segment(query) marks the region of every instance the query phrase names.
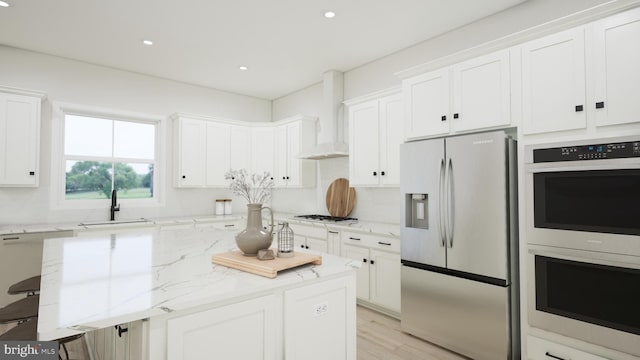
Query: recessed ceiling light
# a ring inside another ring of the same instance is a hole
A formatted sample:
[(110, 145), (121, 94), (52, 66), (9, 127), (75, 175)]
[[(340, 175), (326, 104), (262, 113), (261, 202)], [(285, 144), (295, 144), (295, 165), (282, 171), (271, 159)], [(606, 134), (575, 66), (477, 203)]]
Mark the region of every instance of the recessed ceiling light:
[(0, 7), (9, 7), (9, 3), (8, 3), (4, 1), (0, 1)]
[(328, 11), (324, 13), (324, 17), (327, 18), (334, 18), (336, 16), (335, 12), (329, 11)]
[(143, 40), (143, 44), (146, 45), (150, 46), (153, 45), (153, 41), (149, 40)]
[(239, 69), (242, 70), (248, 70), (248, 67), (246, 66), (240, 66)]

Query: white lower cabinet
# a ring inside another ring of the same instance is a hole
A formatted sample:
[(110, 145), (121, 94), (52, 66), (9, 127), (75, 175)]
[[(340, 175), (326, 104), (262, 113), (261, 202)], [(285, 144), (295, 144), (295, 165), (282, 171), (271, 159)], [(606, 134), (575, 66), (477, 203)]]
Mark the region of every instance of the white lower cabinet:
[(353, 290), (354, 276), (349, 276), (286, 291), (284, 297), (284, 359), (327, 360), (342, 360), (356, 359), (355, 306), (355, 294)]
[(527, 338), (527, 359), (534, 360), (606, 360), (605, 358), (591, 354), (563, 345), (544, 339), (529, 335)]
[(308, 226), (290, 223), (289, 225), (294, 233), (294, 249), (305, 249), (325, 253), (329, 253), (329, 248), (327, 238), (327, 230), (323, 227)]
[(276, 344), (278, 324), (276, 319), (277, 307), (276, 296), (268, 295), (262, 297), (193, 314), (168, 320), (167, 325), (167, 359), (176, 360), (211, 359), (225, 359), (262, 360), (277, 359), (277, 348)]
[(358, 233), (342, 232), (342, 256), (363, 262), (363, 266), (357, 271), (357, 299), (381, 307), (396, 314), (400, 314), (400, 276), (401, 266), (399, 250), (399, 239)]
[(96, 358), (100, 360), (104, 359), (115, 360), (138, 360), (147, 358), (146, 347), (146, 335), (147, 321), (143, 320), (137, 321), (87, 332), (85, 335), (91, 351)]

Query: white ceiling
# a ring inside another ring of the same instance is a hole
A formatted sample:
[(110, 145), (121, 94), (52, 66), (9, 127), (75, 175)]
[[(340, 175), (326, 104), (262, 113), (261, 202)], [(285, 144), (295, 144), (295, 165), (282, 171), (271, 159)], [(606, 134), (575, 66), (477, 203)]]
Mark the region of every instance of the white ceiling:
[[(233, 0), (5, 0), (12, 5), (7, 8), (0, 7), (0, 44), (21, 48), (126, 70), (266, 99), (274, 99), (321, 81), (322, 73), (331, 69), (346, 71), (430, 38), (520, 3), (525, 0)], [(322, 15), (327, 9), (336, 12), (336, 18), (327, 19)], [(154, 46), (142, 46), (142, 39), (154, 40)], [(241, 64), (250, 68), (245, 71), (238, 70)]]

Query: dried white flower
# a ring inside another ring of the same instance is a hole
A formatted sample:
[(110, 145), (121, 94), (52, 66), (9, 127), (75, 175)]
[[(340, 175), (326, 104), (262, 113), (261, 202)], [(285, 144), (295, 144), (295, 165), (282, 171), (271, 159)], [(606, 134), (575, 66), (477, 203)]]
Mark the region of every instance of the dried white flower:
[(225, 174), (225, 179), (230, 180), (230, 185), (229, 187), (235, 195), (240, 195), (250, 204), (261, 204), (269, 200), (271, 196), (271, 190), (274, 186), (274, 182), (270, 173), (265, 171), (261, 174), (254, 173), (250, 177), (245, 169), (241, 169), (239, 170), (231, 170)]

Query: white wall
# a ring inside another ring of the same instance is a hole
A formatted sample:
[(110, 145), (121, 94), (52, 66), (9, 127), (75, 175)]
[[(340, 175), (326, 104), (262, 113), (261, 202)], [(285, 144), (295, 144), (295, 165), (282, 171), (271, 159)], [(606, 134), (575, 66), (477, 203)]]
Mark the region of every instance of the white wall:
[[(42, 121), (40, 161), (40, 186), (36, 188), (0, 188), (0, 224), (89, 221), (109, 219), (109, 204), (106, 200), (104, 208), (90, 211), (66, 210), (52, 210), (50, 205), (51, 135), (51, 101), (56, 101), (107, 108), (122, 111), (140, 112), (165, 117), (175, 112), (184, 112), (245, 121), (271, 121), (271, 101), (255, 98), (104, 67), (4, 46), (0, 46), (0, 86), (37, 90), (47, 93), (47, 100), (44, 104)], [(165, 206), (156, 208), (129, 208), (123, 206), (117, 218), (180, 216), (214, 214), (214, 199), (231, 197), (227, 189), (174, 189), (170, 177), (173, 170), (171, 155), (171, 126), (167, 126), (167, 135), (162, 145), (167, 151), (167, 165), (162, 180), (165, 186)], [(234, 201), (234, 212), (246, 212), (241, 201)]]

